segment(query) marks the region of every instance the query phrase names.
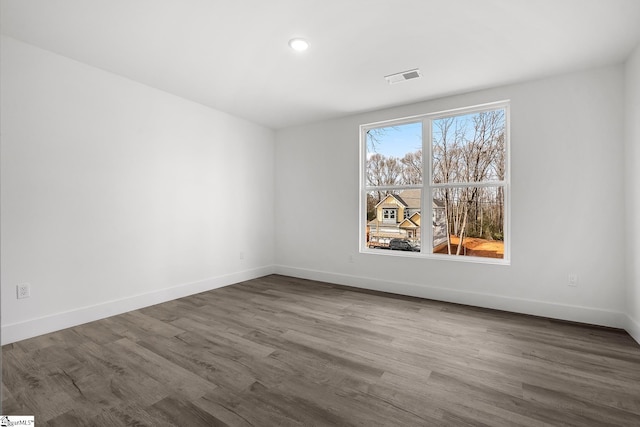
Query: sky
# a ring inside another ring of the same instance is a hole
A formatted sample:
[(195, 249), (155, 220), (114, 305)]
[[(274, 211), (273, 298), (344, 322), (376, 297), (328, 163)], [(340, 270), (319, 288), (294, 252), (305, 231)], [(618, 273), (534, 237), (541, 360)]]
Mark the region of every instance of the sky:
[(375, 150), (373, 152), (369, 143), (367, 150), (367, 157), (375, 153), (381, 154), (387, 157), (393, 157), (402, 158), (406, 153), (418, 151), (422, 148), (422, 122), (405, 124), (381, 128), (383, 131), (379, 133), (375, 146)]
[[(405, 124), (372, 129), (369, 134), (375, 136), (375, 144), (371, 145), (372, 137), (368, 136), (367, 153), (367, 158), (376, 153), (381, 154), (388, 158), (390, 157), (403, 158), (405, 154), (417, 151), (422, 148), (422, 121)], [(441, 141), (442, 136), (440, 126), (448, 120), (453, 119), (452, 125), (449, 129), (449, 143), (453, 141), (453, 136), (457, 131), (462, 132), (466, 140), (472, 140), (476, 131), (475, 120), (481, 112), (473, 112), (449, 117), (445, 117), (433, 120), (433, 133), (432, 137), (436, 140)], [(504, 126), (504, 114), (502, 117), (502, 123)]]

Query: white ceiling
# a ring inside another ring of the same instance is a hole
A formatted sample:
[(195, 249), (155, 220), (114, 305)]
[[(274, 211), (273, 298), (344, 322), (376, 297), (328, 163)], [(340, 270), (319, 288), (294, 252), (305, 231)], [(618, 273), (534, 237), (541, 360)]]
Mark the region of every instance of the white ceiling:
[[(601, 65), (622, 62), (640, 41), (640, 0), (186, 0), (1, 0), (1, 29), (4, 34), (91, 65), (276, 129), (339, 116)], [(386, 84), (385, 75), (419, 67), (424, 77), (394, 85)], [(291, 51), (286, 42), (295, 35), (308, 39), (311, 48), (302, 54)]]

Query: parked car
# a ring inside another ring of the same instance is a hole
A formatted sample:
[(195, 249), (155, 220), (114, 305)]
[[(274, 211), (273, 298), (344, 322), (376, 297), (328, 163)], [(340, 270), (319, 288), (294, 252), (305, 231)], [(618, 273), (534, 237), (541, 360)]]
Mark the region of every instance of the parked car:
[(418, 243), (410, 241), (406, 239), (391, 239), (389, 245), (389, 249), (394, 250), (410, 251), (419, 252), (420, 250), (420, 246)]

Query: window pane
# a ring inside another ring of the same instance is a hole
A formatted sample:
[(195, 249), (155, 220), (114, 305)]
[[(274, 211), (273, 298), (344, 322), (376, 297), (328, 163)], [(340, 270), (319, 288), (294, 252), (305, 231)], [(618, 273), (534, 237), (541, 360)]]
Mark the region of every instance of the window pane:
[(399, 185), (422, 184), (422, 123), (414, 123), (371, 129), (366, 132), (366, 176), (367, 186)]
[(483, 257), (492, 258), (504, 258), (504, 189), (501, 185), (494, 187), (440, 188), (434, 189), (433, 210), (432, 214), (434, 226), (433, 241), (434, 253)]
[(377, 248), (420, 252), (420, 231), (421, 189), (406, 189), (394, 191), (372, 191), (367, 193), (366, 247)]
[(505, 180), (505, 109), (492, 110), (437, 119), (432, 121), (433, 183), (500, 181)]

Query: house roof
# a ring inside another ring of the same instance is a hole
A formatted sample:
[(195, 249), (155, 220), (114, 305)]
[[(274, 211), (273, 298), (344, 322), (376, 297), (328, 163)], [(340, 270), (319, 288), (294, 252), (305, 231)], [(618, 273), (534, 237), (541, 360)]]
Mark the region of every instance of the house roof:
[(376, 208), (381, 206), (384, 208), (395, 208), (397, 205), (390, 205), (385, 203), (390, 197), (396, 200), (398, 204), (406, 208), (413, 209), (420, 209), (421, 205), (421, 199), (420, 201), (421, 193), (421, 189), (404, 189), (406, 190), (401, 190), (399, 194), (389, 194), (384, 197), (376, 206)]
[(412, 215), (411, 215), (409, 219), (414, 223), (418, 225), (419, 227), (421, 224), (421, 216), (419, 212), (417, 212)]
[(419, 226), (409, 219), (404, 219), (398, 226), (399, 228), (408, 229), (414, 229), (419, 227)]
[(407, 206), (405, 202), (395, 194), (387, 194), (382, 200), (376, 204), (376, 208), (380, 207), (382, 204), (383, 209), (384, 207), (393, 208), (397, 208), (398, 206), (394, 204), (387, 204), (383, 205), (383, 204), (390, 199), (395, 200), (399, 203), (398, 204), (403, 206), (403, 208)]
[[(384, 209), (390, 209), (397, 208), (399, 205), (408, 209), (420, 211), (421, 207), (421, 189), (406, 189), (397, 194), (387, 194), (382, 200), (376, 204), (376, 208), (382, 207)], [(445, 204), (444, 201), (438, 199), (434, 199), (433, 204), (435, 208), (444, 208)], [(396, 200), (398, 204), (387, 203), (390, 200)]]
[(405, 206), (411, 209), (421, 209), (421, 189), (405, 189), (400, 192), (398, 196), (403, 201)]

